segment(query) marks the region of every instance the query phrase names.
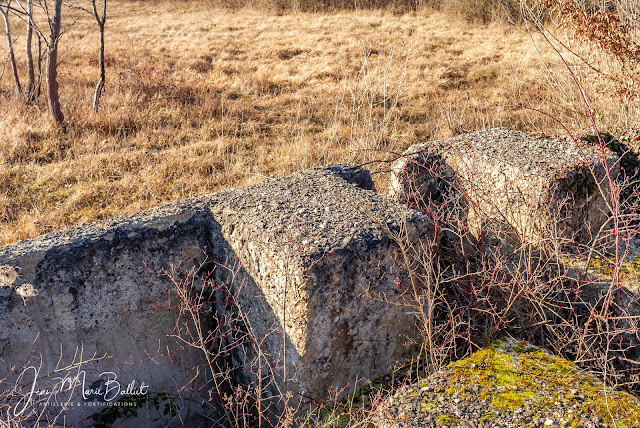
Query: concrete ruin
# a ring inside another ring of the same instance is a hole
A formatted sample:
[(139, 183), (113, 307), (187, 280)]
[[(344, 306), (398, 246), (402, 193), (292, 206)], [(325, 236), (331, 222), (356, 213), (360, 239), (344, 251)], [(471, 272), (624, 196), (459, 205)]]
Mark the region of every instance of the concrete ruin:
[(469, 229), (477, 238), (482, 230), (491, 229), (500, 231), (502, 241), (511, 241), (511, 247), (527, 244), (543, 245), (551, 237), (556, 242), (580, 242), (587, 243), (597, 235), (610, 216), (609, 202), (602, 196), (610, 194), (607, 173), (614, 181), (619, 171), (618, 157), (607, 149), (603, 153), (600, 148), (585, 144), (578, 146), (573, 141), (538, 137), (504, 129), (493, 129), (463, 135), (453, 138), (414, 145), (408, 148), (392, 167), (390, 195), (417, 208), (428, 210), (447, 201), (455, 200), (457, 209), (463, 209)]
[[(6, 286), (0, 287), (0, 391), (15, 416), (33, 424), (52, 420), (90, 427), (96, 419), (86, 419), (121, 399), (159, 398), (164, 409), (147, 405), (136, 410), (137, 417), (165, 426), (173, 419), (188, 420), (186, 397), (207, 397), (207, 375), (196, 376), (191, 368), (203, 366), (204, 354), (175, 338), (186, 317), (175, 304), (175, 284), (192, 284), (195, 293), (211, 284), (223, 284), (230, 296), (235, 296), (235, 310), (244, 312), (240, 328), (251, 332), (252, 346), (233, 346), (231, 335), (217, 342), (231, 351), (213, 365), (223, 370), (231, 363), (236, 383), (254, 386), (262, 380), (262, 392), (273, 401), (272, 413), (281, 411), (283, 397), (290, 393), (295, 405), (313, 404), (351, 390), (358, 382), (386, 373), (391, 365), (415, 352), (416, 328), (414, 317), (406, 307), (407, 273), (394, 234), (401, 234), (406, 243), (434, 242), (434, 228), (429, 217), (375, 193), (369, 173), (363, 169), (335, 166), (307, 171), (249, 186), (225, 190), (208, 196), (172, 203), (158, 208), (106, 222), (95, 223), (0, 248), (0, 265), (18, 268), (15, 279), (9, 269), (3, 276)], [(229, 309), (228, 301), (212, 299), (210, 305), (218, 315)], [(17, 292), (24, 284), (32, 284), (33, 292), (26, 297)], [(220, 327), (221, 315), (209, 327)]]
[[(300, 410), (346, 394), (362, 382), (387, 372), (391, 366), (416, 352), (419, 340), (406, 261), (415, 255), (430, 263), (439, 255), (455, 250), (463, 254), (466, 243), (433, 224), (432, 211), (438, 209), (480, 231), (488, 221), (503, 223), (519, 243), (540, 243), (547, 236), (561, 236), (568, 240), (591, 238), (607, 222), (607, 202), (597, 187), (605, 172), (605, 162), (612, 178), (617, 174), (615, 155), (561, 141), (537, 138), (505, 130), (491, 130), (410, 147), (392, 169), (392, 194), (399, 202), (377, 194), (368, 171), (337, 164), (174, 203), (151, 210), (0, 247), (0, 396), (10, 407), (7, 415), (32, 425), (54, 421), (79, 426), (92, 426), (114, 402), (134, 402), (136, 412), (120, 410), (119, 417), (167, 426), (174, 422), (198, 424), (198, 413), (219, 414), (217, 372), (261, 398), (267, 406), (262, 415), (278, 419), (287, 406)], [(201, 303), (197, 322), (189, 319), (179, 292)], [(205, 329), (205, 338), (190, 338), (191, 347), (182, 340), (195, 324)], [(209, 359), (197, 346), (206, 343)]]

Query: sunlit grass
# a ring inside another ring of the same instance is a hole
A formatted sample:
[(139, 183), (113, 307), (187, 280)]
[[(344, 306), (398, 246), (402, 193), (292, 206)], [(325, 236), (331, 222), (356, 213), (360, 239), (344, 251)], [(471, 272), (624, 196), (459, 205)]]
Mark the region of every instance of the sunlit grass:
[[(582, 116), (572, 111), (571, 100), (549, 102), (544, 76), (548, 73), (528, 32), (505, 23), (475, 24), (437, 12), (395, 15), (381, 11), (277, 15), (254, 10), (226, 11), (206, 7), (199, 2), (155, 3), (111, 1), (106, 33), (108, 62), (106, 89), (99, 115), (90, 108), (97, 76), (97, 32), (92, 17), (66, 11), (67, 29), (61, 41), (60, 88), (66, 127), (58, 129), (50, 123), (43, 98), (34, 106), (25, 106), (13, 96), (12, 82), (6, 74), (0, 82), (0, 220), (0, 243), (6, 243), (91, 221), (136, 211), (177, 199), (210, 193), (225, 187), (245, 184), (328, 162), (359, 162), (390, 158), (413, 143), (476, 129), (501, 126), (534, 132), (558, 133), (562, 130), (551, 118), (537, 114), (520, 104), (541, 105), (570, 125), (581, 126)], [(20, 23), (15, 21), (16, 47), (23, 41)], [(374, 174), (379, 189), (385, 191), (384, 174)], [(371, 164), (374, 171), (386, 169), (388, 164)]]

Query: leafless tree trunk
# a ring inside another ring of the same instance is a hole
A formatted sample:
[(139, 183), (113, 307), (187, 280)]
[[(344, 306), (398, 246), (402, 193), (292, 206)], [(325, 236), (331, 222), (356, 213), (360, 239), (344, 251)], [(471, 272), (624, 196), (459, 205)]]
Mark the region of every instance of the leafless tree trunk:
[(36, 87), (36, 98), (40, 98), (42, 84), (43, 74), (43, 68), (42, 61), (44, 57), (45, 53), (43, 52), (42, 45), (42, 39), (38, 33), (38, 52), (37, 63), (38, 75)]
[(54, 13), (53, 17), (50, 22), (50, 26), (51, 34), (49, 42), (48, 51), (47, 78), (47, 89), (50, 112), (55, 122), (61, 124), (64, 120), (64, 116), (61, 110), (59, 97), (57, 75), (57, 63), (58, 45), (60, 34), (61, 24), (62, 0), (55, 0)]
[(21, 94), (22, 92), (14, 54), (12, 37), (9, 19), (10, 0), (5, 4), (6, 10), (0, 4), (0, 14), (2, 14), (5, 26), (8, 48), (9, 60), (11, 65), (17, 92)]
[(27, 0), (27, 20), (26, 41), (25, 48), (27, 67), (28, 79), (26, 91), (27, 102), (33, 102), (36, 96), (35, 85), (35, 76), (32, 49), (32, 43), (34, 26), (33, 17), (33, 0)]
[(99, 28), (99, 41), (100, 45), (99, 52), (99, 58), (100, 76), (95, 91), (93, 101), (93, 109), (97, 112), (99, 108), (99, 103), (100, 97), (104, 89), (106, 70), (105, 72), (104, 37), (104, 30), (106, 19), (107, 0), (102, 0), (102, 12), (101, 16), (98, 12), (96, 4), (96, 0), (92, 0), (93, 13)]

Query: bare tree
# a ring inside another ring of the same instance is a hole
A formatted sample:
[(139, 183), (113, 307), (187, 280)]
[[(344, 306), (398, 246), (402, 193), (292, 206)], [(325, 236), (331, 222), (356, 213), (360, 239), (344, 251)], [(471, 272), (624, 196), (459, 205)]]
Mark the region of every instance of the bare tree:
[(50, 34), (50, 38), (48, 48), (47, 77), (47, 89), (48, 99), (51, 115), (56, 123), (61, 124), (64, 120), (64, 116), (61, 110), (59, 97), (57, 75), (57, 66), (58, 44), (60, 36), (62, 7), (62, 0), (55, 0), (53, 17), (49, 20)]
[(35, 25), (33, 18), (33, 0), (27, 0), (27, 18), (26, 39), (25, 48), (28, 80), (26, 90), (27, 102), (33, 102), (36, 97), (34, 64), (32, 50), (33, 33)]
[(105, 56), (105, 42), (104, 33), (107, 14), (107, 0), (101, 0), (100, 7), (101, 11), (98, 10), (98, 0), (90, 0), (91, 4), (91, 10), (81, 6), (75, 5), (65, 2), (65, 5), (73, 9), (81, 10), (93, 16), (98, 26), (99, 32), (99, 57), (98, 62), (100, 70), (100, 76), (95, 90), (92, 104), (94, 111), (98, 112), (100, 97), (104, 89), (106, 77)]
[(17, 69), (13, 47), (13, 43), (10, 24), (9, 17), (9, 13), (11, 10), (11, 0), (7, 0), (3, 6), (0, 2), (0, 13), (2, 16), (4, 21), (7, 40), (9, 60), (11, 65), (17, 92), (21, 95), (22, 90)]
[(106, 19), (107, 0), (102, 0), (102, 14), (100, 15), (97, 9), (96, 0), (91, 0), (94, 18), (95, 18), (99, 28), (99, 41), (100, 45), (99, 52), (99, 58), (100, 76), (95, 91), (93, 101), (93, 108), (97, 113), (99, 106), (99, 99), (104, 89), (106, 72), (105, 69), (105, 57), (104, 50), (105, 52), (104, 31)]

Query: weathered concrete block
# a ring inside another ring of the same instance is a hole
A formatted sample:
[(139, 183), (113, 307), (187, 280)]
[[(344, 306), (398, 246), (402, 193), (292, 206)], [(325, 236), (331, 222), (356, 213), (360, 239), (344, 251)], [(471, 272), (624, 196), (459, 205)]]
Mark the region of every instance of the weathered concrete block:
[[(90, 426), (96, 421), (83, 419), (102, 410), (124, 398), (137, 398), (162, 391), (172, 394), (191, 381), (192, 373), (182, 367), (196, 367), (202, 358), (168, 337), (175, 325), (177, 315), (166, 307), (170, 285), (159, 273), (181, 263), (187, 269), (203, 260), (208, 237), (206, 211), (192, 203), (187, 205), (174, 204), (111, 222), (97, 223), (0, 248), (0, 264), (18, 267), (20, 276), (12, 286), (0, 288), (0, 391), (4, 402), (12, 406), (8, 416), (35, 426), (39, 414), (41, 421), (51, 421), (62, 412), (67, 423), (76, 426)], [(23, 299), (16, 291), (21, 284), (32, 284), (38, 295)], [(22, 388), (10, 393), (15, 385)], [(130, 384), (129, 393), (122, 394)], [(63, 412), (63, 405), (71, 406)]]
[[(269, 413), (278, 415), (285, 393), (292, 393), (292, 403), (321, 401), (354, 382), (384, 373), (394, 362), (415, 351), (410, 342), (417, 337), (414, 317), (406, 306), (406, 268), (393, 234), (400, 233), (407, 244), (434, 243), (434, 230), (428, 217), (373, 192), (373, 183), (367, 171), (337, 166), (306, 171), (246, 187), (230, 189), (200, 198), (182, 201), (109, 222), (97, 223), (0, 248), (0, 265), (18, 266), (19, 279), (9, 270), (2, 272), (0, 292), (0, 379), (4, 379), (0, 393), (18, 383), (24, 388), (10, 396), (14, 411), (34, 381), (21, 373), (42, 375), (35, 388), (39, 391), (81, 371), (83, 387), (97, 391), (84, 395), (79, 385), (55, 396), (59, 403), (78, 403), (64, 412), (67, 422), (79, 426), (92, 424), (83, 418), (105, 409), (92, 407), (91, 402), (106, 402), (104, 395), (111, 372), (124, 389), (133, 381), (138, 390), (144, 382), (147, 395), (161, 391), (172, 393), (183, 417), (193, 392), (179, 390), (193, 379), (192, 368), (203, 363), (203, 355), (186, 348), (170, 335), (176, 326), (177, 312), (167, 306), (172, 284), (159, 273), (179, 264), (185, 272), (200, 265), (199, 276), (210, 283), (223, 284), (238, 298), (234, 309), (225, 300), (215, 303), (210, 327), (217, 328), (227, 309), (244, 313), (237, 330), (251, 333), (242, 339), (247, 346), (229, 346), (236, 382), (257, 387), (253, 382), (264, 373), (262, 392), (271, 397)], [(37, 293), (23, 300), (16, 288), (28, 282)], [(44, 418), (53, 418), (64, 408), (49, 405)], [(77, 367), (73, 364), (104, 355), (108, 358), (89, 361)], [(214, 364), (224, 370), (229, 358)]]
[[(374, 187), (367, 171), (356, 174), (339, 166), (334, 168), (310, 170), (247, 187), (218, 192), (207, 199), (213, 215), (221, 226), (221, 234), (261, 293), (255, 296), (251, 286), (243, 304), (263, 314), (251, 320), (260, 324), (258, 330), (265, 331), (274, 313), (282, 332), (266, 338), (267, 348), (283, 357), (282, 335), (287, 338), (286, 365), (287, 389), (312, 402), (330, 398), (333, 390), (339, 390), (358, 379), (370, 378), (387, 371), (390, 365), (414, 351), (407, 343), (416, 338), (415, 320), (408, 307), (399, 305), (405, 300), (407, 270), (397, 244), (390, 235), (406, 229), (406, 244), (419, 244), (433, 238), (434, 229), (429, 218), (366, 189)], [(222, 253), (217, 259), (226, 259)]]
[[(536, 137), (519, 132), (502, 129), (492, 129), (463, 135), (439, 141), (411, 146), (392, 167), (391, 196), (419, 207), (426, 203), (463, 195), (468, 203), (468, 222), (473, 233), (478, 234), (483, 222), (491, 221), (505, 226), (506, 234), (518, 244), (526, 243), (540, 244), (551, 237), (567, 240), (587, 241), (596, 235), (611, 213), (599, 187), (607, 194), (609, 186), (605, 180), (605, 164), (599, 149), (588, 145), (577, 147), (572, 141)], [(617, 156), (607, 149), (605, 155), (607, 167), (614, 180), (618, 172)]]

